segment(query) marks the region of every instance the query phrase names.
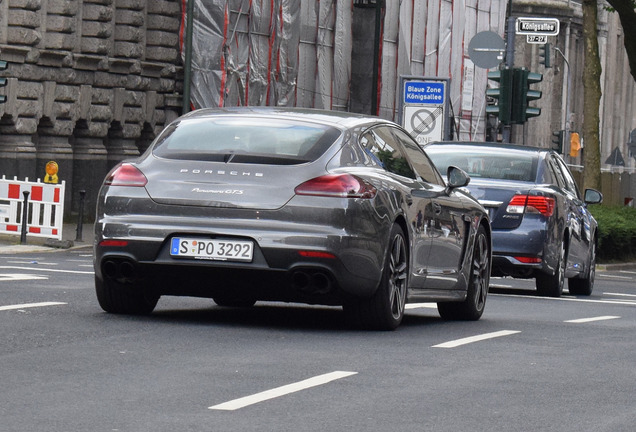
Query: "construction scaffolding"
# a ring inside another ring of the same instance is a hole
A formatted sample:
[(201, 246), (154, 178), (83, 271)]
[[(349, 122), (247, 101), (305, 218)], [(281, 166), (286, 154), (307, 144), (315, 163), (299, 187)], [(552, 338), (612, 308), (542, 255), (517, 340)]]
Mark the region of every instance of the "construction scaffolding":
[[(397, 121), (400, 76), (408, 75), (446, 78), (450, 79), (450, 101), (456, 122), (455, 135), (462, 139), (483, 139), (485, 131), (485, 95), (487, 70), (475, 67), (467, 55), (470, 40), (476, 33), (487, 30), (503, 35), (505, 27), (505, 3), (497, 0), (429, 0), (387, 0), (383, 8), (377, 53), (368, 53), (368, 39), (379, 36), (374, 33), (375, 13), (365, 13), (350, 0), (195, 0), (192, 45), (192, 104), (194, 108), (206, 107), (254, 105), (295, 106), (351, 111), (352, 100), (377, 97), (375, 115)], [(379, 63), (368, 70), (368, 80), (377, 79), (374, 88), (378, 94), (352, 94), (352, 59), (376, 54)], [(369, 29), (362, 35), (351, 30), (360, 27)], [(374, 2), (367, 2), (367, 10), (377, 6)]]

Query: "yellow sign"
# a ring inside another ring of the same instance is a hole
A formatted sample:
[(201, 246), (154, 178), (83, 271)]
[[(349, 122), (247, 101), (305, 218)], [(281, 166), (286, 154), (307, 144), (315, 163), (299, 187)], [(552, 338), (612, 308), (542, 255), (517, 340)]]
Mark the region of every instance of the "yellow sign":
[(58, 175), (57, 177), (58, 169), (58, 164), (54, 161), (49, 161), (46, 165), (45, 169), (46, 173), (44, 180), (45, 183), (50, 183), (57, 184), (58, 182)]
[(573, 157), (577, 157), (581, 148), (579, 133), (574, 132), (572, 134), (571, 132), (570, 145), (570, 156)]

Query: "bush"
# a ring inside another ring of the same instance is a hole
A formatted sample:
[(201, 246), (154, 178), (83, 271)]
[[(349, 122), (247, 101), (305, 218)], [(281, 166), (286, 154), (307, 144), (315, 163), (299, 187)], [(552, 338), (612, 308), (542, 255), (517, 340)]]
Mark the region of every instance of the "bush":
[(602, 262), (615, 261), (628, 261), (636, 259), (636, 208), (626, 207), (595, 205), (588, 206), (588, 208), (598, 222), (598, 260)]

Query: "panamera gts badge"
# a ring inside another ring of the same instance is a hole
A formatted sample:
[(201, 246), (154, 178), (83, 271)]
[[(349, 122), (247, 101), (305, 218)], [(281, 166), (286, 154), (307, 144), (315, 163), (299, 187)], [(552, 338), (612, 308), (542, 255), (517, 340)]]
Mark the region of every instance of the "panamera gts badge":
[(219, 194), (234, 195), (241, 195), (245, 192), (242, 190), (238, 190), (228, 189), (224, 190), (208, 189), (202, 189), (197, 187), (197, 188), (192, 189), (192, 192), (199, 193)]

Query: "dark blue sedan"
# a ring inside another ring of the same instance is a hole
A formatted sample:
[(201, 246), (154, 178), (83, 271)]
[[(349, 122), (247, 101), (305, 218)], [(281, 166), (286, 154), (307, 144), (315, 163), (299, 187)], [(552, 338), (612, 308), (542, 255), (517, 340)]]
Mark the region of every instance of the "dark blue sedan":
[(602, 202), (602, 194), (594, 189), (586, 189), (582, 196), (568, 168), (558, 153), (548, 149), (492, 143), (452, 142), (427, 144), (425, 150), (441, 173), (445, 173), (450, 165), (458, 167), (470, 174), (471, 182), (467, 187), (471, 193), (489, 211), (492, 229), (493, 257), (492, 276), (510, 276), (518, 278), (536, 278), (536, 288), (540, 295), (557, 297), (562, 294), (566, 277), (570, 294), (579, 295), (591, 295), (594, 285), (597, 239), (597, 222), (587, 209), (587, 205)]

